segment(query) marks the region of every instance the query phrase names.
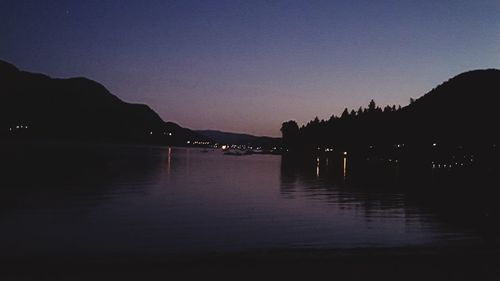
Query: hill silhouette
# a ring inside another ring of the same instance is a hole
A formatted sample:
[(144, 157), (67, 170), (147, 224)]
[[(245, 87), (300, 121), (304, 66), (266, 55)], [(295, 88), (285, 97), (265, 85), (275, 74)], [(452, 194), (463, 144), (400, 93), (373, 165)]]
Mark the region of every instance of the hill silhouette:
[(411, 100), (410, 104), (404, 107), (388, 106), (381, 108), (372, 100), (367, 108), (360, 108), (356, 110), (345, 109), (341, 116), (333, 116), (328, 120), (320, 120), (316, 118), (300, 128), (294, 121), (285, 122), (282, 127), (283, 141), (286, 147), (290, 150), (310, 151), (318, 148), (335, 146), (343, 149), (360, 150), (377, 147), (389, 150), (398, 144), (404, 144), (412, 146), (417, 150), (435, 144), (451, 147), (495, 147), (499, 140), (495, 127), (498, 119), (497, 114), (497, 97), (500, 93), (500, 70), (494, 69), (468, 71), (458, 75), (441, 84), (417, 100)]
[(226, 132), (215, 130), (197, 130), (196, 132), (212, 140), (221, 144), (226, 144), (247, 145), (257, 147), (270, 148), (275, 147), (279, 147), (281, 143), (281, 139), (277, 138), (262, 136), (256, 136), (248, 134)]
[(0, 111), (0, 137), (48, 138), (127, 142), (175, 144), (184, 144), (188, 141), (208, 141), (207, 138), (171, 122), (165, 122), (149, 106), (142, 104), (133, 104), (125, 102), (109, 92), (103, 85), (83, 77), (64, 79), (54, 79), (45, 75), (21, 71), (13, 65), (0, 60), (0, 97), (2, 101)]
[(450, 143), (467, 143), (494, 142), (498, 141), (498, 135), (493, 126), (498, 119), (497, 106), (497, 101), (500, 94), (500, 70), (493, 69), (476, 70), (463, 73), (454, 77), (438, 86), (405, 108), (402, 113), (402, 120), (408, 120), (408, 125), (414, 129), (408, 133), (410, 137), (419, 139), (423, 137), (433, 140)]

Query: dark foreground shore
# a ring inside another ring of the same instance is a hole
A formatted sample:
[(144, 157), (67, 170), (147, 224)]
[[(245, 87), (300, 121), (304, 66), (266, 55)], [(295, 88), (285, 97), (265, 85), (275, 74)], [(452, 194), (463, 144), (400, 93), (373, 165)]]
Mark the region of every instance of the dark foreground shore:
[(261, 251), (233, 254), (214, 254), (195, 257), (172, 258), (160, 257), (141, 257), (127, 258), (123, 257), (53, 258), (34, 258), (2, 259), (0, 280), (188, 280), (201, 280), (211, 278), (227, 280), (266, 280), (271, 278), (313, 280), (319, 278), (333, 280), (500, 280), (500, 251), (486, 248), (422, 248), (351, 249), (347, 250), (283, 250)]

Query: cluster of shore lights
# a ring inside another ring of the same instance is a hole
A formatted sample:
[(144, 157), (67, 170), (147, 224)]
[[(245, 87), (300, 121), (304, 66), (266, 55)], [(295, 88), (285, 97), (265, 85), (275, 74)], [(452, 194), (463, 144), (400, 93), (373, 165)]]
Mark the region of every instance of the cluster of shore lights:
[(432, 164), (432, 168), (434, 169), (439, 168), (447, 168), (460, 167), (458, 166), (462, 167), (467, 164), (463, 163), (457, 163), (459, 162), (444, 164), (439, 163), (437, 164), (433, 162)]
[[(401, 148), (405, 147), (405, 144), (403, 143), (399, 144), (394, 144), (394, 147)], [(325, 148), (324, 151), (327, 152), (332, 152), (335, 150), (332, 148)], [(431, 144), (433, 147), (437, 147), (439, 143), (435, 142)], [(374, 149), (375, 147), (374, 145), (370, 145), (369, 147), (370, 149)], [(497, 148), (495, 147), (498, 145), (494, 144), (492, 146), (493, 148)], [(462, 149), (462, 147), (460, 145), (458, 148)], [(320, 150), (320, 147), (316, 148), (319, 150)], [(344, 152), (345, 154), (343, 155), (347, 155), (346, 152)]]
[(208, 142), (196, 141), (187, 141), (186, 144), (201, 145), (208, 145), (211, 143), (207, 141)]
[[(324, 151), (327, 152), (332, 152), (335, 150), (332, 148), (325, 148)], [(347, 155), (347, 152), (343, 152), (343, 155)], [(274, 149), (276, 149), (275, 147)]]
[[(163, 136), (164, 135), (172, 136), (174, 134), (171, 132), (163, 132)], [(151, 132), (148, 134), (153, 135), (153, 131), (149, 131)]]
[(17, 125), (14, 127), (10, 127), (9, 130), (10, 131), (22, 129), (28, 129), (28, 126), (26, 125)]

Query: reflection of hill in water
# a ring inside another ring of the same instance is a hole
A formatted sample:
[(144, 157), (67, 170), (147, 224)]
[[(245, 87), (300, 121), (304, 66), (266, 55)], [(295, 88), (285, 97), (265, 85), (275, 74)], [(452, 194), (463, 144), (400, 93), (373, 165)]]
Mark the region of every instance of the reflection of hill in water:
[(476, 230), (491, 237), (500, 231), (497, 220), (500, 216), (500, 207), (497, 203), (496, 191), (499, 181), (497, 173), (489, 169), (484, 170), (477, 168), (437, 170), (433, 169), (422, 169), (418, 163), (411, 163), (398, 165), (347, 158), (345, 170), (342, 157), (299, 158), (283, 156), (281, 163), (281, 195), (287, 198), (296, 198), (300, 197), (320, 201), (337, 206), (341, 209), (353, 209), (363, 214), (368, 219), (373, 216), (389, 216), (397, 215), (410, 218), (418, 210), (435, 214), (443, 221), (458, 226)]
[[(398, 209), (397, 214), (402, 210), (411, 212), (411, 208), (407, 208), (407, 203), (404, 194), (388, 185), (375, 186), (378, 184), (375, 180), (368, 185), (363, 185), (351, 182), (348, 175), (351, 171), (346, 168), (346, 173), (344, 178), (343, 158), (289, 159), (283, 156), (281, 164), (281, 195), (291, 198), (299, 196), (328, 203), (337, 205), (342, 209), (357, 209), (364, 212), (366, 217), (370, 217), (373, 212), (387, 212), (390, 216), (391, 210)], [(347, 167), (351, 166), (347, 160)]]
[(0, 165), (2, 169), (1, 190), (1, 203), (3, 209), (22, 207), (33, 208), (64, 208), (86, 204), (103, 204), (120, 193), (143, 193), (145, 184), (156, 181), (162, 174), (167, 151), (162, 152), (165, 148), (151, 147), (104, 145), (49, 143), (28, 143), (6, 144), (0, 148), (1, 156)]

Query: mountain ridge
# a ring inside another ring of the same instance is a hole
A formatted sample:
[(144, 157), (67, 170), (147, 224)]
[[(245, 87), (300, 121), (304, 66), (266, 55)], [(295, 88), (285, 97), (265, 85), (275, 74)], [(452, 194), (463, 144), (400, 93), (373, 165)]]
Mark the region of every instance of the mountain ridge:
[(125, 102), (111, 92), (103, 85), (96, 81), (84, 77), (62, 78), (53, 78), (44, 74), (23, 71), (6, 61), (0, 60), (0, 96), (3, 100), (0, 113), (0, 136), (7, 137), (75, 139), (147, 143), (173, 144), (180, 145), (185, 144), (189, 141), (210, 141), (205, 137), (171, 122), (166, 122), (153, 110), (147, 104), (131, 103)]
[(199, 133), (204, 136), (211, 139), (216, 142), (222, 144), (229, 144), (244, 145), (257, 146), (269, 148), (280, 146), (281, 142), (281, 138), (272, 137), (266, 136), (257, 136), (245, 133), (241, 133), (229, 132), (218, 130), (196, 130), (195, 132)]

